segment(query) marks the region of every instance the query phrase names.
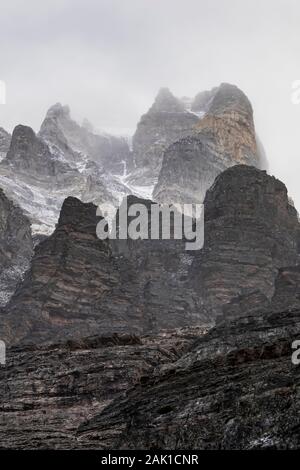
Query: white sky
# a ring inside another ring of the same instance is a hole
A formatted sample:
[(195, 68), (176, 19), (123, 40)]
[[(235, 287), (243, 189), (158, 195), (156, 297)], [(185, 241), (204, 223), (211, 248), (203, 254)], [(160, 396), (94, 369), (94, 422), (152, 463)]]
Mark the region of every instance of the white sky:
[(148, 110), (160, 86), (168, 86), (176, 96), (193, 96), (199, 91), (211, 88), (225, 81), (238, 85), (248, 96), (253, 104), (256, 127), (267, 153), (271, 172), (285, 183), (300, 210), (300, 188), (298, 175), (300, 168), (300, 106), (291, 103), (291, 83), (300, 78), (300, 0), (81, 0), (2, 0), (0, 7), (0, 80), (5, 80), (7, 88), (7, 105), (0, 105), (0, 125), (10, 131), (19, 123), (30, 125), (37, 131), (47, 109), (57, 101), (70, 105), (74, 117), (80, 121), (85, 116), (97, 127), (116, 131), (134, 129), (141, 114)]

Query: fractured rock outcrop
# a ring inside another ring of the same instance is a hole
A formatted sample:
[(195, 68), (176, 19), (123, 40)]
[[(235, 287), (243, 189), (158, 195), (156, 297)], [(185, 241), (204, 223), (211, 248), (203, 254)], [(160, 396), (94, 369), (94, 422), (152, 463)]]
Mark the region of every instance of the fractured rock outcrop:
[(192, 276), (198, 288), (205, 303), (215, 316), (223, 306), (237, 296), (249, 290), (258, 290), (270, 300), (274, 292), (274, 283), (279, 269), (285, 266), (290, 266), (298, 264), (298, 249), (299, 225), (297, 212), (289, 202), (285, 185), (275, 178), (268, 175), (263, 171), (244, 165), (238, 165), (228, 169), (216, 178), (215, 182), (206, 195), (204, 204), (205, 208), (205, 237), (204, 248), (195, 257), (192, 268)]
[(99, 414), (79, 427), (79, 438), (96, 442), (99, 449), (220, 449), (298, 449), (300, 444), (299, 430), (299, 401), (300, 369), (292, 363), (292, 342), (298, 338), (300, 315), (299, 310), (291, 312), (286, 311), (246, 317), (228, 323), (224, 322), (201, 337), (190, 347), (190, 351), (173, 363), (163, 365), (131, 390), (123, 400), (115, 400)]
[(299, 402), (300, 370), (293, 358), (295, 351), (294, 341), (299, 342), (300, 312), (298, 295), (300, 288), (299, 266), (281, 268), (277, 277), (274, 295), (270, 301), (258, 293), (245, 294), (226, 306), (226, 311), (214, 328), (196, 338), (177, 360), (163, 364), (144, 377), (142, 382), (132, 387), (126, 397), (112, 402), (97, 415), (79, 426), (77, 436), (84, 441), (97, 442), (100, 449), (200, 449), (241, 449), (245, 450), (264, 449), (298, 449), (300, 445), (299, 426)]
[[(166, 149), (163, 156), (162, 165), (157, 184), (154, 189), (153, 196), (155, 200), (168, 203), (202, 203), (206, 192), (213, 182), (216, 176), (229, 167), (238, 164), (252, 165), (261, 168), (264, 163), (261, 160), (261, 151), (257, 149), (252, 107), (250, 102), (244, 93), (235, 86), (227, 84), (222, 85), (200, 100), (204, 110), (202, 119), (198, 121), (192, 132), (175, 142)], [(199, 97), (195, 97), (195, 105), (198, 110)]]
[(32, 176), (38, 174), (46, 177), (50, 176), (54, 176), (62, 172), (67, 170), (67, 167), (53, 157), (47, 145), (35, 135), (34, 131), (29, 126), (17, 125), (13, 132), (10, 146), (5, 160), (2, 164), (13, 165), (17, 171), (24, 172)]
[[(185, 251), (184, 241), (170, 240), (149, 241), (138, 240), (127, 247), (116, 250), (116, 242), (97, 239), (96, 227), (101, 218), (96, 216), (96, 205), (81, 203), (77, 198), (67, 198), (64, 203), (56, 230), (53, 234), (37, 246), (31, 268), (9, 304), (2, 319), (2, 337), (10, 344), (17, 344), (21, 342), (51, 342), (67, 338), (77, 338), (94, 334), (131, 333), (139, 334), (210, 322), (201, 305), (188, 276), (188, 272), (192, 259)], [(134, 197), (128, 205), (136, 201)]]
[[(270, 300), (273, 295), (275, 279), (280, 268), (298, 264), (299, 224), (296, 209), (289, 204), (285, 186), (279, 181), (260, 170), (244, 165), (230, 168), (217, 178), (205, 201), (205, 237), (203, 250), (186, 252), (185, 240), (152, 240), (101, 240), (97, 238), (96, 227), (99, 220), (96, 216), (96, 205), (81, 203), (77, 198), (69, 198), (65, 200), (57, 227), (53, 235), (38, 245), (30, 270), (6, 309), (6, 336), (9, 341), (51, 341), (66, 337), (104, 333), (108, 334), (129, 332), (137, 334), (156, 333), (160, 330), (211, 323), (235, 297), (256, 291)], [(143, 204), (149, 212), (154, 202), (130, 196), (127, 200), (127, 211), (134, 204)]]
[[(78, 152), (73, 151), (63, 139), (60, 148), (49, 145), (41, 137), (36, 135), (30, 127), (19, 125), (14, 129), (9, 150), (5, 158), (0, 162), (0, 183), (9, 197), (22, 208), (24, 212), (31, 219), (33, 232), (39, 235), (48, 235), (53, 232), (64, 199), (68, 196), (76, 196), (87, 202), (92, 201), (97, 204), (109, 201), (117, 204), (119, 197), (115, 197), (115, 193), (127, 194), (128, 190), (112, 178), (104, 178), (102, 170), (93, 161), (81, 156)], [(107, 181), (109, 181), (110, 189), (108, 189)], [(59, 134), (56, 135), (59, 140)]]
[(199, 119), (196, 115), (186, 112), (184, 105), (166, 88), (162, 88), (159, 92), (154, 103), (147, 113), (143, 115), (138, 125), (132, 141), (134, 162), (136, 170), (129, 178), (130, 181), (134, 181), (143, 186), (154, 184), (159, 174), (163, 157), (163, 153), (168, 147), (172, 143), (180, 138), (190, 134)]

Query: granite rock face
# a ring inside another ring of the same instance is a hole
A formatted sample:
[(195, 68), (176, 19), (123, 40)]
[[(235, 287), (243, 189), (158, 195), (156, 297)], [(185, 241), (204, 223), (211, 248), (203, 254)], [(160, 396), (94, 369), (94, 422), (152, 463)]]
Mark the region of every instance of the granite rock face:
[(202, 203), (206, 192), (213, 182), (216, 176), (229, 167), (238, 164), (246, 164), (260, 168), (265, 164), (261, 160), (261, 152), (257, 147), (253, 116), (252, 106), (245, 94), (235, 86), (226, 83), (206, 94), (197, 95), (192, 108), (198, 109), (201, 104), (203, 111), (203, 117), (197, 123), (192, 132), (182, 138), (178, 139), (164, 151), (161, 170), (153, 194), (154, 199), (161, 202), (194, 203)]
[(29, 220), (25, 217), (20, 208), (16, 206), (5, 196), (4, 192), (0, 188), (0, 263), (1, 267), (0, 272), (0, 306), (5, 305), (14, 291), (18, 283), (22, 278), (25, 270), (28, 269), (33, 252), (33, 243), (31, 233)]
[(207, 308), (215, 315), (219, 313), (225, 305), (235, 297), (244, 293), (258, 290), (269, 299), (273, 296), (275, 279), (280, 268), (295, 265), (299, 262), (298, 254), (299, 226), (297, 211), (289, 203), (286, 187), (277, 179), (268, 175), (263, 171), (244, 165), (238, 165), (228, 169), (216, 178), (214, 185), (208, 191), (204, 202), (205, 210), (205, 235), (204, 248), (196, 254), (191, 270), (194, 281)]

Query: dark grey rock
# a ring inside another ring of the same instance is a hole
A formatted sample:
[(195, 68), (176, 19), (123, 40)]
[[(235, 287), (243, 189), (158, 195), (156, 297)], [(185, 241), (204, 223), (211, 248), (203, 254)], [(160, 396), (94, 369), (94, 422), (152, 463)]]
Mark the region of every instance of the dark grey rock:
[(1, 127), (0, 128), (0, 159), (4, 158), (9, 149), (10, 146), (11, 136), (6, 130)]
[(0, 306), (4, 306), (8, 301), (15, 290), (17, 285), (23, 277), (25, 271), (29, 268), (29, 264), (33, 253), (33, 242), (31, 236), (30, 222), (24, 215), (19, 207), (15, 206), (5, 195), (1, 188), (0, 190), (0, 280)]
[(297, 211), (289, 203), (285, 185), (275, 178), (268, 175), (263, 171), (244, 165), (238, 165), (228, 169), (218, 176), (206, 195), (204, 204), (205, 208), (205, 238), (203, 250), (197, 253), (192, 266), (192, 276), (207, 306), (214, 316), (221, 311), (224, 305), (247, 290), (254, 291), (258, 290), (269, 299), (273, 296), (275, 279), (280, 268), (295, 265), (299, 262), (298, 251), (299, 224)]

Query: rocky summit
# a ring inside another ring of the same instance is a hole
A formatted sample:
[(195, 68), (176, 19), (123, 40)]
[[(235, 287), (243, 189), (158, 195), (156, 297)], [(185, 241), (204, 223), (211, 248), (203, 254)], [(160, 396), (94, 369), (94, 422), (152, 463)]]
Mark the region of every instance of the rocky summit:
[(82, 125), (80, 125), (70, 117), (70, 108), (57, 103), (48, 110), (39, 132), (39, 136), (48, 143), (53, 152), (57, 152), (62, 154), (74, 164), (78, 158), (78, 153), (88, 156), (99, 164), (107, 171), (111, 171), (115, 173), (123, 174), (125, 164), (130, 168), (132, 164), (130, 150), (127, 141), (122, 137), (112, 136), (104, 133), (100, 134), (94, 131), (92, 126), (86, 119)]
[(159, 174), (158, 181), (154, 189), (153, 197), (160, 202), (195, 203), (202, 203), (206, 192), (213, 182), (216, 176), (227, 168), (237, 164), (243, 164), (252, 165), (261, 168), (265, 163), (260, 151), (257, 147), (253, 116), (252, 106), (245, 94), (235, 86), (227, 84), (223, 84), (200, 98), (197, 96), (193, 105), (198, 111), (201, 104), (203, 113), (191, 132), (174, 142), (164, 151), (161, 170)]
[[(0, 185), (4, 190), (7, 196), (20, 206), (31, 221), (33, 233), (40, 235), (48, 235), (53, 232), (64, 199), (69, 196), (77, 196), (86, 202), (103, 203), (107, 201), (117, 205), (119, 200), (130, 191), (121, 181), (108, 172), (104, 172), (102, 168), (89, 156), (73, 149), (62, 129), (53, 129), (48, 122), (51, 116), (51, 124), (54, 118), (50, 112), (50, 117), (46, 118), (46, 122), (43, 127), (44, 132), (37, 135), (29, 126), (17, 125), (13, 132), (8, 151), (5, 157), (0, 163)], [(51, 140), (51, 128), (56, 139), (55, 143)], [(75, 130), (78, 125), (74, 122)], [(47, 128), (50, 135), (46, 135)]]
[(166, 88), (162, 88), (159, 92), (152, 106), (139, 122), (132, 142), (135, 171), (130, 175), (128, 179), (135, 182), (142, 186), (153, 185), (158, 177), (162, 162), (164, 152), (172, 143), (181, 138), (190, 134), (198, 121), (198, 117), (192, 113), (187, 112), (182, 102), (178, 99)]

